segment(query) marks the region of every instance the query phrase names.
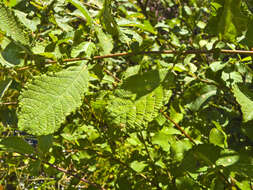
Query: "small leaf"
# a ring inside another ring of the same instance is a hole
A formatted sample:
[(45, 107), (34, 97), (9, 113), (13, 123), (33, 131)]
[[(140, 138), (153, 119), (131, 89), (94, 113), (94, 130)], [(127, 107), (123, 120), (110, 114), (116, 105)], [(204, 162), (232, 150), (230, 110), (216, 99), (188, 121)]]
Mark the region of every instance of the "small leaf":
[(99, 41), (99, 46), (102, 51), (102, 55), (110, 54), (113, 49), (113, 40), (111, 36), (107, 34), (105, 34), (101, 28), (97, 27), (95, 27), (95, 32), (96, 30), (97, 37)]
[(133, 170), (139, 173), (142, 172), (147, 165), (144, 161), (138, 162), (140, 161), (135, 161), (131, 163), (130, 166)]
[(39, 160), (32, 161), (32, 159), (29, 163), (29, 171), (32, 176), (39, 176), (39, 174), (41, 166), (41, 161)]
[(215, 95), (216, 95), (217, 89), (218, 88), (213, 85), (208, 85), (201, 83), (199, 83), (192, 86), (188, 89), (186, 91), (184, 95), (184, 99), (187, 107), (193, 111), (198, 111), (209, 98)]
[(150, 93), (142, 97), (135, 101), (133, 101), (130, 99), (126, 99), (120, 98), (113, 96), (111, 96), (107, 107), (107, 112), (109, 117), (108, 120), (112, 123), (119, 126), (124, 127), (126, 126), (137, 127), (145, 126), (148, 122), (150, 122), (157, 117), (161, 108), (163, 104), (164, 92), (161, 86), (159, 86), (154, 90)]
[(82, 6), (82, 3), (77, 0), (67, 0), (72, 4), (76, 7), (76, 8), (80, 10), (84, 17), (87, 21), (88, 25), (92, 26), (93, 22), (93, 21), (92, 17), (91, 17), (89, 12), (83, 4)]
[(211, 129), (209, 136), (209, 142), (213, 144), (224, 148), (225, 146), (224, 144), (225, 138), (222, 132), (219, 130), (215, 128)]
[(8, 89), (12, 82), (12, 80), (10, 79), (5, 79), (7, 80), (0, 81), (0, 103), (1, 101), (1, 100), (5, 93)]
[(163, 150), (167, 152), (170, 150), (170, 145), (168, 141), (169, 141), (170, 135), (168, 135), (162, 132), (159, 132), (155, 134), (156, 135), (152, 137), (152, 143), (155, 144), (156, 144), (162, 147)]
[(145, 20), (147, 21), (144, 21), (144, 23), (140, 23), (139, 21), (135, 20), (130, 20), (123, 18), (121, 18), (117, 20), (117, 24), (120, 26), (124, 26), (135, 27), (142, 29), (144, 31), (146, 31), (153, 34), (157, 34), (157, 32), (149, 22), (150, 21)]
[(23, 138), (14, 136), (10, 136), (12, 137), (8, 137), (0, 141), (0, 147), (6, 149), (7, 151), (20, 153), (25, 154), (30, 154), (34, 152), (34, 151), (33, 147), (28, 144)]
[(225, 167), (232, 165), (239, 161), (240, 157), (240, 155), (236, 152), (235, 151), (226, 149), (227, 150), (221, 151), (221, 155), (219, 159), (216, 162), (217, 165), (221, 165)]
[(233, 87), (233, 91), (234, 95), (235, 96), (238, 103), (240, 104), (243, 116), (243, 121), (246, 122), (247, 122), (253, 119), (253, 91), (250, 89), (244, 84), (239, 84), (241, 85), (236, 85)]
[(117, 24), (114, 19), (114, 18), (111, 13), (111, 4), (112, 4), (111, 0), (104, 0), (104, 2), (103, 9), (101, 9), (100, 14), (100, 20), (107, 32), (113, 36), (118, 36), (119, 34), (119, 32)]
[(137, 95), (137, 97), (140, 97), (144, 95), (149, 93), (160, 85), (161, 79), (158, 70), (151, 70), (153, 71), (149, 71), (142, 74), (139, 74), (133, 75), (127, 78), (123, 83), (121, 87), (126, 90)]
[(93, 54), (96, 49), (96, 47), (94, 43), (92, 42), (83, 42), (79, 44), (78, 45), (73, 47), (71, 51), (71, 57), (77, 57), (80, 53), (85, 52), (85, 55), (86, 53), (87, 57), (89, 57)]
[(51, 135), (48, 135), (44, 136), (40, 136), (38, 139), (38, 147), (42, 152), (44, 154), (48, 153), (51, 146), (52, 146), (53, 140), (53, 136)]
[(31, 20), (27, 18), (28, 13), (27, 15), (26, 13), (16, 10), (15, 9), (15, 13), (23, 24), (32, 31), (35, 32), (37, 30), (37, 26), (40, 24), (40, 20), (39, 17), (35, 17)]

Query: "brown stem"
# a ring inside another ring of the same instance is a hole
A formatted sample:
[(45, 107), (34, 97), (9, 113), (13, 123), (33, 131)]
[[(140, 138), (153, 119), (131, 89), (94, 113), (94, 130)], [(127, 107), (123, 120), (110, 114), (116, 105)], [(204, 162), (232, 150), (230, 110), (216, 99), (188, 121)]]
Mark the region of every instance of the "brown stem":
[[(120, 57), (124, 56), (143, 55), (150, 55), (154, 54), (158, 55), (165, 54), (179, 54), (183, 55), (192, 54), (211, 54), (217, 52), (216, 48), (211, 50), (192, 50), (180, 51), (172, 50), (156, 51), (152, 51), (134, 52), (126, 52), (111, 54), (99, 56), (95, 56), (92, 58), (85, 57), (81, 58), (75, 58), (67, 59), (63, 59), (62, 62), (67, 63), (65, 62), (70, 62), (86, 60), (98, 60), (108, 58)], [(253, 55), (253, 51), (243, 50), (234, 50), (222, 49), (218, 51), (220, 52), (218, 53), (227, 54), (236, 54)], [(59, 62), (54, 60), (53, 60), (49, 60), (44, 63), (46, 64), (53, 64)], [(30, 67), (31, 66), (28, 66), (24, 67), (17, 69), (18, 71), (23, 70), (24, 70)]]
[(195, 145), (196, 145), (195, 141), (184, 131), (182, 127), (169, 117), (166, 113), (161, 110), (160, 111), (166, 118), (168, 120), (173, 123), (178, 130), (180, 130), (181, 133), (186, 137)]
[[(172, 50), (156, 51), (152, 51), (134, 52), (126, 52), (111, 54), (99, 56), (94, 56), (93, 58), (89, 58), (85, 57), (84, 58), (80, 58), (64, 59), (63, 62), (69, 62), (85, 60), (97, 60), (107, 58), (119, 57), (124, 56), (138, 55), (142, 55), (146, 54), (148, 55), (155, 54), (159, 55), (164, 54), (180, 54), (184, 55), (189, 54), (211, 54), (216, 52), (216, 50), (214, 49), (212, 50), (187, 50), (182, 52), (180, 51)], [(232, 50), (222, 49), (221, 51), (220, 49), (220, 53), (227, 54), (240, 54), (253, 55), (253, 51), (241, 50)], [(45, 62), (48, 63), (57, 63), (57, 61), (49, 60), (51, 61)]]
[(121, 83), (122, 81), (111, 73), (109, 70), (105, 69), (103, 70), (109, 75), (113, 77), (117, 82)]
[(5, 102), (1, 103), (0, 101), (0, 105), (16, 105), (18, 103), (16, 102)]

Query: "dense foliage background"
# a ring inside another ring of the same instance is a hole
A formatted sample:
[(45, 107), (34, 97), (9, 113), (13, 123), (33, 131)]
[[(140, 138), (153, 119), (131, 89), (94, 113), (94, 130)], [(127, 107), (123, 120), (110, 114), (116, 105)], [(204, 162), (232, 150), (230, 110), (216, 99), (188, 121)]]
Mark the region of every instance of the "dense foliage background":
[(229, 0), (67, 0), (2, 0), (0, 4), (0, 155), (0, 189), (156, 189), (171, 189), (175, 190), (194, 189), (238, 189), (249, 190), (253, 189), (253, 119), (252, 52), (248, 51), (253, 47), (253, 19), (252, 15), (253, 1)]

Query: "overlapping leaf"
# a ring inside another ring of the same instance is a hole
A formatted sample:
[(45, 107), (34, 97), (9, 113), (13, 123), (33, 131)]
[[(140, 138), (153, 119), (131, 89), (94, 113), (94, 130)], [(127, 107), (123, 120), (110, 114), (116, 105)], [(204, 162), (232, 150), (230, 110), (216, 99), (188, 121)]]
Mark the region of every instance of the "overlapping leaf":
[(163, 100), (167, 97), (166, 96), (161, 85), (154, 90), (150, 93), (142, 97), (135, 101), (130, 100), (128, 99), (120, 98), (113, 96), (111, 98), (109, 105), (107, 106), (107, 110), (109, 115), (109, 119), (114, 125), (137, 127), (143, 126), (148, 122), (152, 121), (159, 113), (159, 111), (163, 104)]
[(30, 133), (36, 135), (45, 135), (53, 133), (59, 128), (61, 124), (65, 119), (66, 116), (72, 112), (82, 104), (82, 99), (85, 93), (88, 89), (89, 74), (88, 71), (84, 65), (72, 67), (68, 69), (49, 76), (44, 75), (36, 78), (32, 83), (30, 83), (26, 86), (26, 90), (21, 93), (20, 99), (20, 106), (18, 127), (22, 130), (28, 131)]

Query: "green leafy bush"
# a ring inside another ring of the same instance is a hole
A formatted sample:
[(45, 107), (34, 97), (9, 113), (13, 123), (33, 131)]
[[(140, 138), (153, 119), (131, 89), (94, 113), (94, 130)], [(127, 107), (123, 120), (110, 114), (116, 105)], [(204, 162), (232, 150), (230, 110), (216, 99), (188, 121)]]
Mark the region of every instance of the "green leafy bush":
[(232, 0), (189, 0), (161, 0), (157, 1), (139, 0), (124, 0), (120, 1), (106, 0), (74, 0), (58, 1), (52, 0), (34, 1), (6, 0), (0, 3), (0, 178), (0, 188), (33, 189), (198, 189), (253, 189), (253, 135), (252, 124), (253, 120), (252, 63), (252, 17), (250, 1)]

